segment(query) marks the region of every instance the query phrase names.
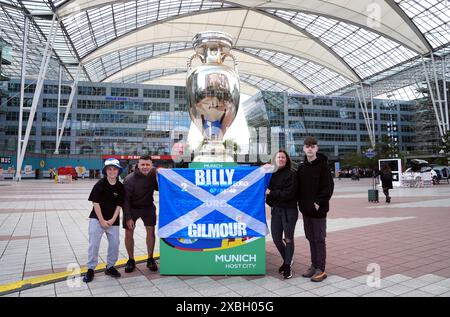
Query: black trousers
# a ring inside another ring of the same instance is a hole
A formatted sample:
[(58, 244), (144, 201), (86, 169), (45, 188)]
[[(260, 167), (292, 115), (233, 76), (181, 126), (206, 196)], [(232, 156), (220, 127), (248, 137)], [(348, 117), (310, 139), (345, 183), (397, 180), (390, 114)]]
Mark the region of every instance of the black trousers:
[(303, 216), (303, 219), (305, 235), (310, 245), (311, 258), (311, 262), (312, 266), (325, 272), (326, 260), (326, 218), (314, 218)]
[[(271, 232), (274, 243), (283, 259), (284, 263), (290, 265), (293, 258), (294, 250), (294, 235), (296, 223), (298, 219), (298, 210), (296, 209), (273, 207), (271, 210)], [(284, 234), (284, 240), (283, 237), (283, 232)]]

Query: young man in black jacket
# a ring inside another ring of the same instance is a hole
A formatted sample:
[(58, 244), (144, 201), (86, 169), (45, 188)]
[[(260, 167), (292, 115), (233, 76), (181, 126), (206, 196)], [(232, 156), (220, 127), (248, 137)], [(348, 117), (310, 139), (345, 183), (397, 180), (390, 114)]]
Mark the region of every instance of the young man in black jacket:
[(311, 258), (311, 267), (301, 276), (309, 278), (314, 282), (321, 282), (328, 276), (325, 272), (326, 254), (326, 219), (329, 208), (329, 201), (332, 195), (334, 185), (328, 165), (328, 160), (326, 156), (318, 152), (318, 144), (316, 139), (312, 137), (305, 137), (304, 144), (305, 160), (299, 167), (297, 173), (297, 179), (298, 185), (297, 198), (299, 209), (303, 216), (304, 227), (305, 235), (310, 244)]

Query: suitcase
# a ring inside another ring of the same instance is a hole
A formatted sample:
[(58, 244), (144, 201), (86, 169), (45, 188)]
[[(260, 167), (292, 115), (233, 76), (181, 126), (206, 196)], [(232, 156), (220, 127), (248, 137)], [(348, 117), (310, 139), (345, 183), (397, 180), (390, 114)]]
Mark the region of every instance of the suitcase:
[(368, 201), (371, 202), (378, 203), (379, 201), (379, 192), (376, 188), (375, 179), (375, 177), (373, 177), (373, 184), (372, 189), (369, 189), (368, 192)]
[(376, 189), (369, 189), (368, 192), (368, 201), (370, 202), (374, 202), (378, 203), (379, 201), (379, 191)]

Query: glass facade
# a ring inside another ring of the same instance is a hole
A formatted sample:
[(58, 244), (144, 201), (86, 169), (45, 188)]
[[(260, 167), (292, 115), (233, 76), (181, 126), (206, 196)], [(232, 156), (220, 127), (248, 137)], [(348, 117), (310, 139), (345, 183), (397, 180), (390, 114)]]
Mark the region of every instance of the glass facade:
[[(60, 154), (94, 154), (98, 155), (115, 154), (133, 155), (145, 152), (155, 155), (170, 155), (173, 139), (181, 134), (187, 135), (191, 123), (187, 110), (184, 87), (119, 84), (80, 82), (75, 95), (60, 147)], [(56, 145), (58, 84), (53, 81), (46, 81), (39, 102), (29, 143), (33, 152), (40, 153), (54, 153)], [(2, 105), (7, 111), (0, 113), (0, 150), (16, 151), (17, 146), (17, 140), (19, 113), (19, 98), (20, 84), (19, 80), (10, 80), (8, 87), (8, 94), (6, 98), (2, 98)], [(34, 84), (27, 84), (25, 99), (26, 105), (31, 105), (34, 89)], [(61, 106), (65, 106), (69, 98), (70, 86), (63, 85), (61, 100)], [(60, 122), (63, 121), (65, 108), (61, 108)], [(24, 120), (28, 119), (29, 114), (25, 111)]]
[[(369, 146), (369, 137), (362, 112), (356, 99), (349, 97), (307, 95), (286, 93), (262, 92), (245, 101), (243, 106), (249, 125), (257, 130), (259, 140), (268, 138), (269, 146), (275, 145), (280, 148), (285, 148), (292, 157), (299, 158), (302, 154), (303, 141), (305, 137), (311, 135), (318, 138), (322, 152), (335, 159), (350, 152), (359, 152)], [(374, 104), (374, 111), (376, 140), (379, 141), (383, 135), (387, 135), (387, 126), (393, 122), (400, 127), (399, 135), (400, 139), (399, 146), (401, 150), (412, 150), (414, 146), (415, 125), (414, 108), (415, 102), (409, 101), (398, 101), (393, 108), (390, 100), (388, 108), (387, 100), (375, 99)]]
[[(173, 144), (180, 134), (187, 137), (191, 122), (187, 111), (185, 87), (157, 86), (133, 84), (79, 82), (62, 140), (60, 154), (133, 155), (147, 152), (153, 155), (169, 155)], [(248, 126), (256, 131), (256, 139), (251, 136), (249, 141), (265, 151), (273, 147), (286, 148), (294, 158), (302, 156), (302, 143), (305, 136), (314, 134), (320, 141), (321, 150), (332, 158), (336, 158), (349, 152), (356, 152), (369, 145), (369, 138), (360, 106), (354, 98), (333, 96), (311, 95), (264, 91), (242, 103)], [(415, 105), (410, 101), (401, 101), (394, 104), (385, 100), (374, 100), (374, 113), (377, 140), (388, 133), (388, 125), (394, 122), (398, 127), (400, 150), (411, 150), (414, 146)], [(38, 153), (54, 153), (57, 125), (57, 84), (53, 81), (47, 81), (44, 86), (43, 94), (40, 98), (31, 136), (29, 148)], [(19, 80), (12, 80), (9, 84), (8, 98), (2, 98), (2, 108), (8, 110), (0, 114), (0, 149), (16, 151), (19, 113)], [(66, 105), (69, 98), (70, 87), (64, 86), (60, 105)], [(25, 95), (27, 105), (31, 103), (32, 92), (30, 89)], [(64, 117), (64, 108), (61, 108), (60, 123)], [(28, 113), (24, 113), (24, 119), (28, 119)]]

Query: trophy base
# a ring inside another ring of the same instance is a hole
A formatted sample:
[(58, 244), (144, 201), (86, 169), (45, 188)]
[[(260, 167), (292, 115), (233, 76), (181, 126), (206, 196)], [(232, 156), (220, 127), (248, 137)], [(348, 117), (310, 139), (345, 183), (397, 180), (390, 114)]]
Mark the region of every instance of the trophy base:
[(195, 155), (193, 162), (234, 162), (234, 158), (233, 158), (232, 154), (226, 151), (225, 147), (221, 141), (209, 141), (203, 145), (200, 151), (199, 155)]

